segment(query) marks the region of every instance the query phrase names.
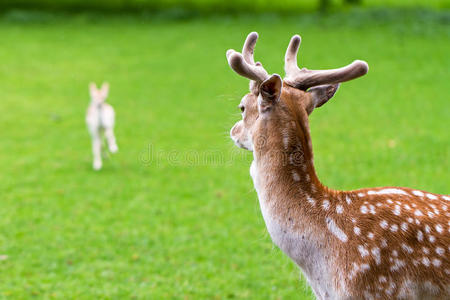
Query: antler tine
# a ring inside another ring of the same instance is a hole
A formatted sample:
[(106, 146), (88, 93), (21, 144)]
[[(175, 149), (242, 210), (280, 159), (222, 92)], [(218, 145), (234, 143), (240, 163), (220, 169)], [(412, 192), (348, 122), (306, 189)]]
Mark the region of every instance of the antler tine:
[(251, 32), (247, 37), (243, 47), (242, 52), (244, 59), (247, 63), (254, 65), (255, 64), (254, 57), (254, 49), (258, 38), (258, 34), (255, 32)]
[(286, 52), (285, 59), (285, 66), (286, 78), (284, 79), (286, 83), (302, 90), (306, 90), (311, 87), (326, 84), (336, 84), (354, 79), (364, 75), (368, 72), (368, 65), (365, 61), (357, 60), (350, 64), (342, 68), (326, 70), (309, 70), (305, 68), (300, 69), (297, 64), (297, 54), (301, 40), (300, 36), (296, 35), (292, 37), (292, 38)]
[(297, 56), (299, 48), (301, 41), (301, 37), (298, 35), (294, 35), (291, 39), (285, 55), (285, 72), (286, 74), (290, 74), (299, 71), (299, 70), (297, 62)]
[(255, 32), (251, 32), (247, 37), (243, 47), (242, 54), (237, 52), (232, 49), (228, 50), (226, 54), (228, 62), (231, 68), (237, 73), (242, 76), (254, 81), (261, 82), (269, 77), (267, 72), (260, 63), (255, 63), (253, 58), (254, 48), (259, 35)]

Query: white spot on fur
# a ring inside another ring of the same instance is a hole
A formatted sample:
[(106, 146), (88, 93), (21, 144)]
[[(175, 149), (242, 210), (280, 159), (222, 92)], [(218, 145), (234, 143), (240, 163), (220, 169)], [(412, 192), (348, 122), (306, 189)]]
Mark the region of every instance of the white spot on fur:
[(350, 199), (347, 195), (346, 197), (346, 200), (347, 204), (351, 204), (352, 202), (351, 197)]
[(355, 234), (358, 235), (360, 235), (361, 232), (359, 227), (354, 227), (354, 229), (353, 229)]
[(367, 264), (361, 264), (360, 269), (362, 272), (366, 272), (365, 271), (370, 269), (370, 266)]
[(437, 200), (438, 198), (438, 197), (432, 194), (428, 194), (430, 193), (426, 194), (426, 197), (432, 200)]
[(428, 240), (432, 243), (434, 243), (436, 239), (433, 235), (430, 235), (428, 238)]
[(338, 214), (342, 214), (344, 209), (342, 205), (337, 205), (336, 207), (336, 211)]
[(417, 238), (419, 242), (422, 242), (423, 240), (423, 235), (422, 231), (419, 230), (417, 233)]
[(381, 248), (386, 248), (387, 246), (387, 240), (383, 238), (381, 241)]
[(382, 220), (380, 223), (380, 225), (383, 229), (387, 229), (388, 227), (388, 222), (386, 220)]
[(293, 180), (297, 182), (300, 181), (300, 177), (298, 173), (296, 172), (298, 171), (292, 170), (292, 174)]
[(375, 259), (376, 264), (378, 265), (382, 262), (381, 261), (380, 249), (377, 247), (373, 248), (372, 248), (371, 252)]
[(379, 282), (382, 283), (386, 283), (387, 282), (387, 278), (384, 276), (379, 276)]
[(430, 233), (431, 229), (429, 225), (425, 225), (425, 231), (426, 233)]
[(322, 206), (324, 210), (328, 210), (330, 206), (330, 202), (328, 200), (324, 200), (322, 204)]
[(375, 206), (373, 205), (369, 205), (370, 211), (371, 214), (375, 215), (376, 214), (375, 210)]
[(418, 209), (417, 209), (414, 214), (417, 216), (423, 216), (423, 213)]
[(371, 268), (370, 267), (368, 264), (362, 264), (359, 266), (358, 264), (354, 263), (353, 264), (353, 268), (349, 276), (350, 280), (351, 279), (356, 275), (356, 273), (360, 271), (361, 272), (363, 273)]
[(367, 214), (368, 210), (367, 206), (364, 205), (363, 204), (360, 208), (361, 213), (366, 214)]
[(313, 206), (317, 205), (316, 204), (316, 200), (312, 198), (308, 195), (307, 197), (306, 195), (307, 202), (311, 204)]
[(436, 248), (435, 250), (438, 255), (443, 256), (445, 252), (445, 249), (444, 249), (440, 247), (436, 247)]
[(371, 232), (370, 231), (367, 235), (367, 236), (369, 239), (373, 239), (374, 238), (374, 234)]
[(353, 265), (352, 263), (353, 267), (352, 270), (349, 275), (349, 278), (352, 279), (356, 274), (359, 270), (359, 266), (355, 263), (353, 261)]
[(393, 204), (393, 201), (391, 199), (387, 199), (386, 202), (390, 204)]
[(410, 216), (408, 219), (409, 224), (410, 223), (414, 222), (413, 221), (413, 220)]
[(438, 233), (442, 233), (443, 232), (443, 228), (442, 225), (438, 224), (434, 226), (436, 227), (435, 228)]
[(424, 193), (420, 191), (416, 190), (415, 189), (412, 193), (417, 196), (422, 197), (424, 196)]
[(430, 259), (429, 261), (428, 257), (423, 257), (422, 260), (423, 265), (427, 266), (427, 268), (430, 264)]
[(401, 227), (402, 231), (406, 232), (408, 228), (408, 223), (404, 222), (401, 224)]
[(410, 210), (411, 210), (411, 207), (407, 204), (404, 205), (405, 209)]
[(365, 195), (365, 194), (360, 192), (360, 193), (357, 194), (359, 198), (360, 197), (364, 197)]
[(424, 254), (429, 254), (429, 249), (427, 247), (423, 247), (422, 250)]
[(441, 260), (435, 258), (432, 262), (435, 267), (440, 267), (441, 263)]
[(393, 294), (391, 293), (393, 293), (396, 286), (397, 285), (393, 282), (391, 282), (389, 286), (385, 291), (386, 294), (391, 295)]
[(447, 201), (450, 201), (450, 197), (446, 196), (442, 196), (443, 199)]
[(401, 213), (401, 209), (399, 205), (396, 205), (394, 211), (393, 210), (394, 215), (395, 215), (399, 216)]
[(359, 253), (360, 251), (361, 257), (365, 257), (365, 256), (369, 255), (369, 251), (362, 245), (359, 245), (358, 248)]
[(394, 264), (395, 265), (391, 266), (390, 270), (392, 271), (396, 271), (402, 267), (406, 266), (405, 265), (405, 261), (403, 260), (401, 260), (397, 258), (394, 259)]
[(370, 195), (379, 194), (377, 195), (390, 194), (396, 194), (409, 195), (408, 193), (403, 190), (392, 188), (386, 188), (388, 189), (384, 189), (377, 191), (368, 191), (367, 194)]
[(404, 243), (402, 243), (402, 246), (401, 244), (403, 250), (408, 253), (410, 254), (413, 253), (413, 248), (412, 248), (408, 245)]
[(337, 226), (333, 219), (332, 219), (328, 217), (326, 219), (327, 226), (331, 233), (335, 235), (337, 238), (343, 242), (347, 242), (348, 238), (346, 234)]
[(434, 213), (430, 211), (428, 211), (427, 214), (430, 218), (433, 218), (434, 217)]
[(394, 225), (391, 225), (390, 229), (392, 232), (396, 232), (398, 229), (398, 225), (396, 224), (392, 224)]
[(285, 149), (287, 149), (289, 145), (289, 133), (287, 129), (284, 129), (282, 133), (283, 137), (283, 144)]

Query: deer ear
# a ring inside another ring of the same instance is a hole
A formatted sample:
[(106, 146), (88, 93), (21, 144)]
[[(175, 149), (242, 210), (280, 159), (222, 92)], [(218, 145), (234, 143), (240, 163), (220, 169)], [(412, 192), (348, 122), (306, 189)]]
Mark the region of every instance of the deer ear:
[(108, 82), (104, 82), (102, 85), (101, 90), (102, 95), (106, 98), (108, 96), (109, 90), (109, 84)]
[(311, 96), (311, 103), (307, 110), (308, 110), (308, 114), (309, 114), (316, 108), (321, 106), (331, 99), (339, 88), (339, 84), (331, 84), (329, 85), (322, 85), (313, 87), (308, 90), (308, 94), (309, 92)]
[(92, 97), (96, 92), (97, 90), (96, 84), (94, 82), (90, 82), (89, 85), (89, 90)]
[(265, 111), (273, 105), (279, 100), (281, 94), (282, 86), (282, 81), (281, 77), (277, 74), (273, 74), (273, 75), (260, 84), (259, 91), (260, 91), (259, 104), (261, 111)]

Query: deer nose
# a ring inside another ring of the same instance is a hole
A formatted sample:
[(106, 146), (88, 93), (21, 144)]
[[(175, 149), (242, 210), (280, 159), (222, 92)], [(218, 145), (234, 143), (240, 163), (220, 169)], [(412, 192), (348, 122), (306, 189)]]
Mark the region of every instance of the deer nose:
[(234, 133), (236, 125), (235, 125), (231, 128), (230, 133), (230, 137), (234, 142), (235, 140), (235, 136), (234, 138), (235, 134), (236, 133)]
[(237, 123), (231, 128), (230, 132), (230, 136), (233, 141), (237, 140), (237, 136), (238, 136), (241, 130), (241, 126), (238, 125), (240, 125), (239, 122)]

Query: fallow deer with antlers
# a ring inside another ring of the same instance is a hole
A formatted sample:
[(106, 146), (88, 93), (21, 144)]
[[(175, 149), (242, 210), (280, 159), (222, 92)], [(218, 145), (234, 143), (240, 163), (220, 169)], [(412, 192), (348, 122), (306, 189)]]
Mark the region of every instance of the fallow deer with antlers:
[(300, 267), (318, 299), (450, 299), (450, 201), (450, 197), (409, 188), (393, 187), (366, 188), (352, 191), (333, 190), (323, 185), (317, 177), (314, 167), (308, 117), (314, 109), (323, 105), (334, 95), (340, 83), (354, 79), (368, 73), (368, 64), (358, 60), (345, 67), (331, 70), (316, 70), (300, 69), (297, 65), (297, 54), (301, 40), (299, 36), (292, 37), (285, 56), (285, 68), (286, 76), (283, 81), (278, 74), (269, 75), (260, 62), (254, 62), (253, 53), (258, 34), (250, 33), (244, 43), (242, 54), (232, 50), (227, 51), (228, 63), (235, 72), (250, 80), (250, 92), (242, 98), (239, 108), (242, 112), (242, 119), (230, 130), (231, 137), (237, 146), (252, 151), (254, 159), (249, 170), (259, 199), (263, 217), (273, 242)]

